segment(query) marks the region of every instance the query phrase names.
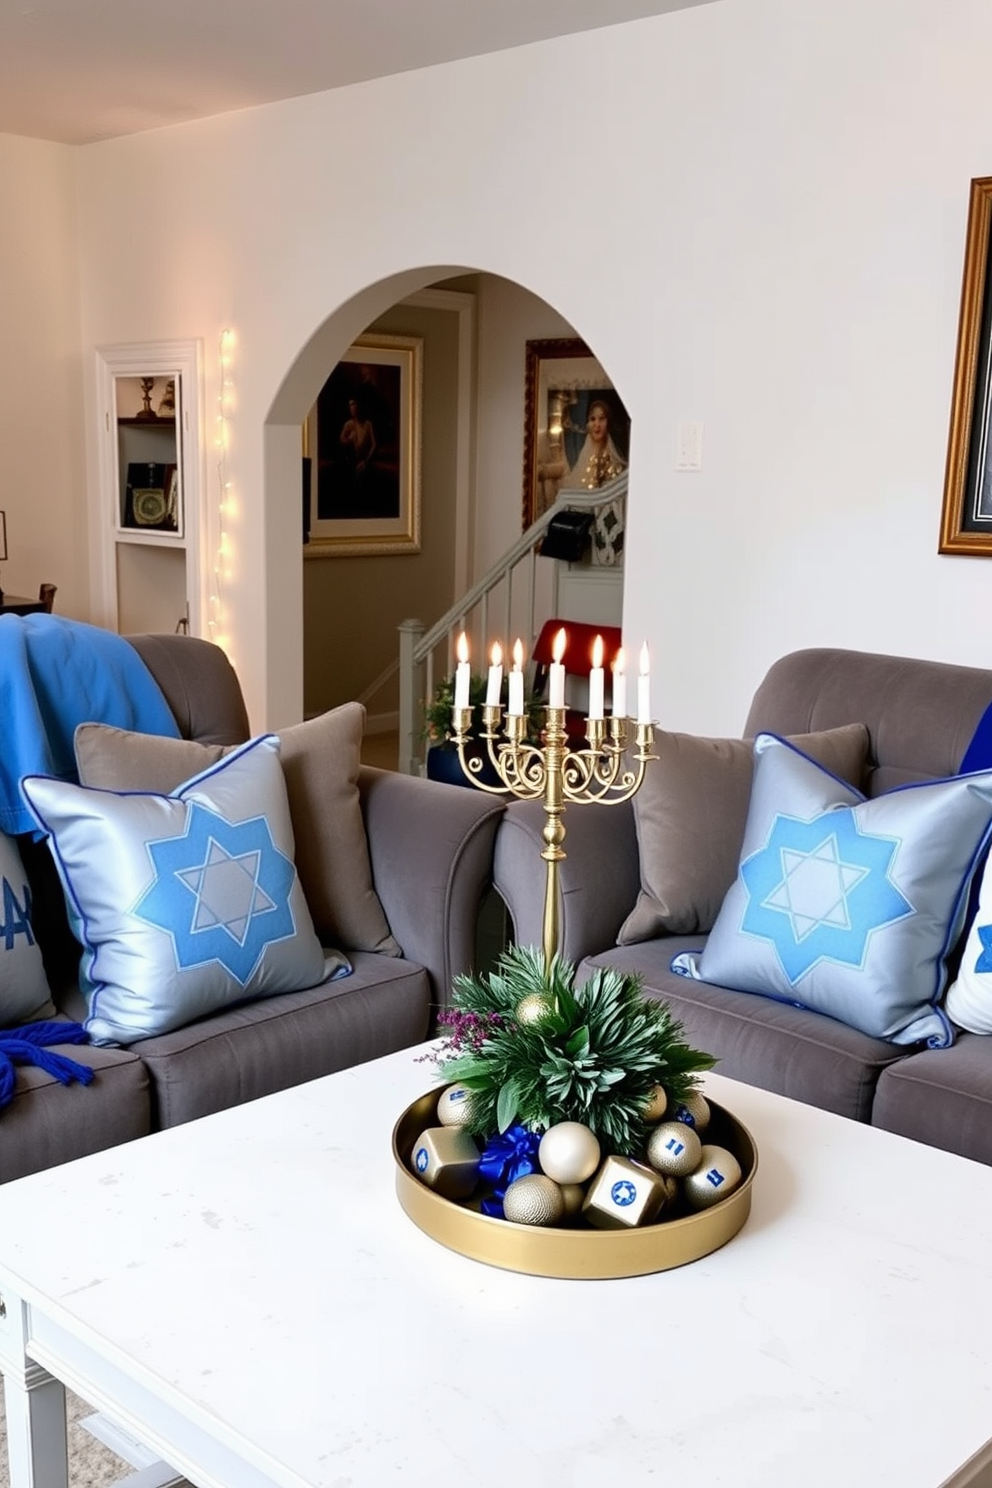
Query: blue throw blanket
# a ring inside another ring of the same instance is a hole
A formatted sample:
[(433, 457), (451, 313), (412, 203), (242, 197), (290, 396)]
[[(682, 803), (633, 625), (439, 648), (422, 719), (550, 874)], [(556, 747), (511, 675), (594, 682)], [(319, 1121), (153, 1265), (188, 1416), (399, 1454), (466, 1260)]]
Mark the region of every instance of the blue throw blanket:
[(45, 1070), (64, 1085), (76, 1080), (85, 1085), (92, 1083), (95, 1070), (43, 1046), (55, 1044), (79, 1044), (89, 1042), (89, 1036), (81, 1025), (71, 1022), (45, 1021), (26, 1025), (11, 1030), (0, 1030), (0, 1109), (9, 1104), (14, 1098), (16, 1079), (14, 1062), (35, 1064)]
[(0, 831), (39, 835), (34, 818), (20, 795), (20, 779), (36, 773), (74, 782), (77, 777), (72, 737), (79, 722), (99, 722), (138, 732), (178, 737), (178, 726), (157, 684), (135, 649), (123, 637), (99, 628), (42, 612), (25, 616), (0, 615)]

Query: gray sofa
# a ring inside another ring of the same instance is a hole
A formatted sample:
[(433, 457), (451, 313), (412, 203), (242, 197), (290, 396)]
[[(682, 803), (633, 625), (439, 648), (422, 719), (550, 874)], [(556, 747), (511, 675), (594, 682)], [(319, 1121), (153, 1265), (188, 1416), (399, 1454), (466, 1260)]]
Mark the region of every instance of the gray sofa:
[[(62, 1085), (36, 1066), (17, 1065), (14, 1100), (0, 1111), (0, 1183), (415, 1044), (430, 1034), (435, 1005), (445, 1002), (453, 977), (473, 965), (479, 905), (489, 885), (495, 829), (503, 807), (486, 796), (384, 771), (362, 768), (359, 789), (375, 888), (401, 956), (347, 949), (354, 973), (310, 990), (260, 998), (126, 1047), (57, 1046), (55, 1051), (96, 1070), (93, 1083)], [(184, 635), (128, 637), (160, 686), (184, 738), (221, 746), (239, 744), (250, 735), (239, 681), (219, 647)], [(70, 933), (63, 892), (46, 842), (18, 841), (32, 891), (32, 921), (59, 1016), (78, 1018), (81, 1011), (77, 982), (80, 948)]]
[[(703, 934), (667, 934), (621, 946), (617, 938), (638, 900), (641, 880), (637, 826), (633, 806), (569, 806), (565, 812), (565, 859), (561, 864), (561, 952), (579, 968), (580, 981), (592, 966), (613, 965), (642, 976), (647, 994), (667, 1001), (692, 1043), (715, 1054), (722, 1074), (992, 1164), (992, 1038), (961, 1031), (947, 1049), (900, 1045), (864, 1034), (837, 1019), (782, 1001), (685, 978), (671, 971), (673, 956), (705, 945)], [(861, 787), (870, 798), (903, 784), (957, 774), (992, 697), (992, 671), (912, 659), (828, 649), (794, 652), (776, 663), (758, 688), (743, 729), (745, 738), (764, 731), (786, 736), (862, 722), (869, 732), (867, 768)], [(498, 828), (493, 883), (508, 907), (515, 940), (541, 945), (544, 866), (540, 858), (543, 812), (539, 804), (512, 803)]]

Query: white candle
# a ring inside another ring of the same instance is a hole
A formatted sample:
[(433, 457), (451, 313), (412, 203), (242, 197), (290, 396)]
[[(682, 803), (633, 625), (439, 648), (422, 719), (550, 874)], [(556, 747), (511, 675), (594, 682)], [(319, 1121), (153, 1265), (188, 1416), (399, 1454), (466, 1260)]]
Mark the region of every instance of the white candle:
[(498, 706), (500, 702), (503, 670), (502, 665), (502, 652), (501, 647), (497, 641), (491, 648), (491, 664), (489, 668), (486, 699), (486, 706)]
[(588, 716), (590, 720), (601, 720), (604, 716), (604, 697), (605, 681), (603, 665), (603, 641), (601, 636), (597, 635), (593, 644), (592, 657), (592, 667), (589, 674), (589, 707)]
[(458, 640), (456, 649), (458, 660), (455, 677), (454, 700), (454, 708), (468, 708), (470, 704), (470, 667), (468, 657), (468, 648), (466, 634), (462, 632)]
[(642, 724), (648, 724), (652, 723), (650, 695), (649, 660), (647, 644), (642, 645), (640, 656), (638, 683), (638, 708), (637, 723)]
[(512, 655), (512, 668), (509, 674), (508, 683), (509, 694), (508, 703), (508, 715), (522, 716), (524, 712), (523, 667), (523, 647), (518, 637), (514, 645)]
[(550, 667), (549, 676), (549, 706), (558, 709), (564, 708), (565, 669), (562, 660), (567, 642), (566, 632), (563, 627), (557, 632), (553, 645), (553, 660)]
[(626, 692), (625, 655), (622, 646), (617, 653), (613, 665), (612, 702), (612, 715), (617, 718), (626, 718)]

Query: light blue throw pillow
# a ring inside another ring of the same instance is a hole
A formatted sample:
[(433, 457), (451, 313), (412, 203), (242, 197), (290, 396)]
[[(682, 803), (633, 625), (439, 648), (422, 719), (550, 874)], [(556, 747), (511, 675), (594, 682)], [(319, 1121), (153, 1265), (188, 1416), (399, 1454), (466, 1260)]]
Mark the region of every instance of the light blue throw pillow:
[(22, 781), (22, 791), (40, 827), (48, 834), (66, 896), (74, 932), (84, 947), (79, 980), (89, 1008), (84, 1025), (96, 1044), (126, 1043), (170, 1031), (224, 1007), (264, 995), (308, 988), (351, 969), (340, 953), (324, 957), (294, 866), (294, 842), (277, 736), (266, 735), (245, 744), (168, 795), (146, 793), (119, 794), (32, 775)]
[(704, 950), (675, 957), (672, 970), (725, 987), (768, 996), (827, 1014), (871, 1036), (903, 1045), (925, 1040), (935, 1048), (953, 1042), (951, 1024), (939, 1004), (946, 981), (945, 958), (962, 931), (969, 887), (992, 823), (992, 770), (908, 786), (869, 800), (778, 737), (764, 733), (757, 738), (751, 799), (737, 880), (727, 894)]

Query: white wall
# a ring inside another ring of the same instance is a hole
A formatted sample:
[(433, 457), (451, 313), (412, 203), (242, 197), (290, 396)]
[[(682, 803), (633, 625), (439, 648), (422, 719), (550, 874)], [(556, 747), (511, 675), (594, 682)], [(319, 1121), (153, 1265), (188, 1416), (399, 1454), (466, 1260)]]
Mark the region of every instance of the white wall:
[[(992, 171), (992, 116), (986, 96), (992, 10), (983, 0), (723, 0), (713, 5), (83, 149), (77, 153), (83, 272), (83, 343), (198, 336), (207, 344), (207, 414), (217, 396), (216, 338), (228, 323), (237, 331), (236, 409), (228, 464), (240, 512), (232, 526), (236, 565), (228, 593), (236, 655), (255, 724), (278, 725), (301, 707), (300, 559), (297, 529), (298, 423), (319, 387), (317, 366), (294, 362), (317, 326), (334, 311), (342, 347), (390, 302), (445, 273), (483, 269), (516, 281), (553, 306), (592, 346), (623, 397), (633, 422), (625, 617), (628, 645), (652, 644), (658, 713), (669, 727), (738, 731), (752, 690), (774, 656), (800, 645), (833, 644), (992, 663), (987, 623), (992, 564), (936, 554), (969, 179)], [(680, 417), (704, 421), (704, 470), (693, 475), (673, 471), (674, 433)], [(479, 521), (477, 558), (503, 525)]]
[(6, 512), (9, 560), (0, 566), (0, 586), (9, 593), (36, 596), (41, 581), (57, 584), (56, 610), (73, 617), (88, 618), (89, 590), (86, 551), (86, 478), (81, 400), (79, 293), (72, 150), (67, 147), (0, 134), (0, 450), (2, 454), (0, 508)]

